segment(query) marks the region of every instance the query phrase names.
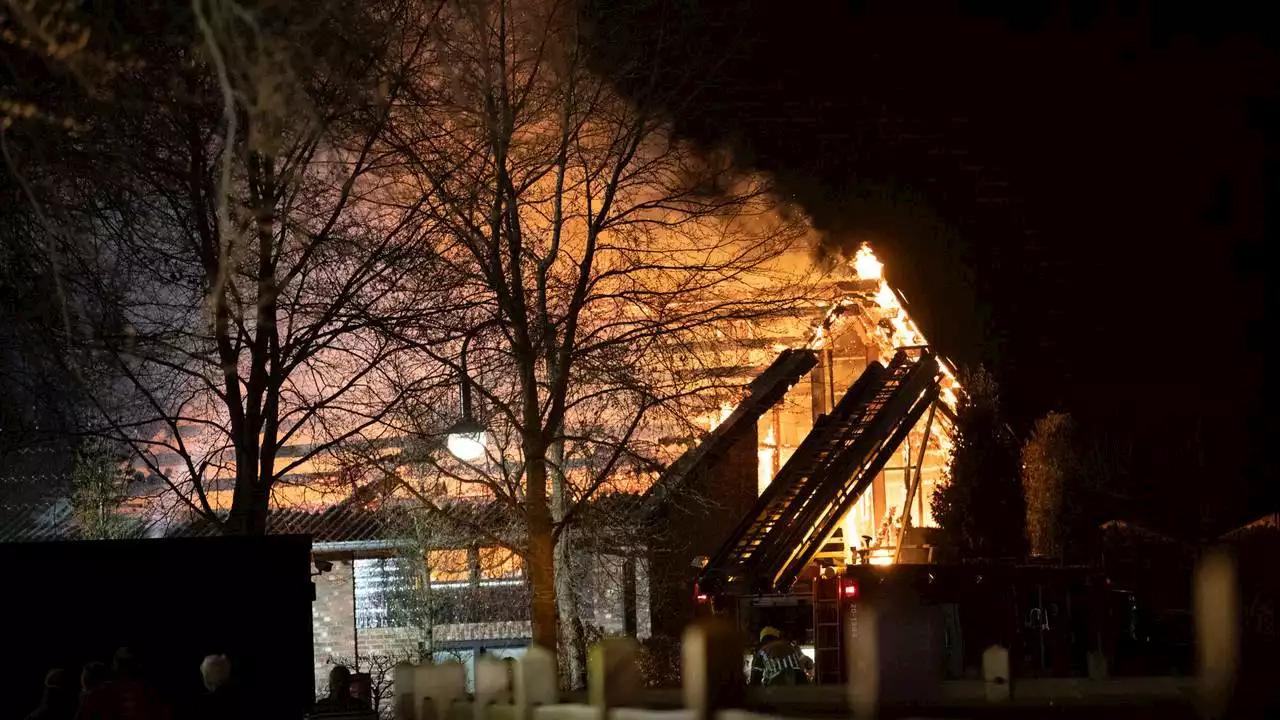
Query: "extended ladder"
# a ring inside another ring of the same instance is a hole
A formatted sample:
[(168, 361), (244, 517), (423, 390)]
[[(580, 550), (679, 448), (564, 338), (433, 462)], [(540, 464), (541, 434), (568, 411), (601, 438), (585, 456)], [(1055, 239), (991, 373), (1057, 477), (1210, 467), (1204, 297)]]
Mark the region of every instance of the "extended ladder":
[(866, 487), (866, 478), (875, 476), (914, 422), (911, 418), (922, 396), (936, 390), (937, 362), (928, 352), (899, 350), (887, 368), (877, 363), (870, 364), (829, 415), (822, 417), (719, 551), (705, 567), (699, 586), (709, 592), (717, 593), (732, 590), (749, 593), (765, 593), (788, 588), (803, 565), (808, 563), (848, 507)]
[(777, 591), (787, 590), (858, 499), (870, 485), (937, 397), (937, 360), (927, 354), (914, 364), (868, 424), (861, 428), (827, 467), (820, 488), (797, 520), (779, 540), (768, 567), (777, 569), (771, 581)]

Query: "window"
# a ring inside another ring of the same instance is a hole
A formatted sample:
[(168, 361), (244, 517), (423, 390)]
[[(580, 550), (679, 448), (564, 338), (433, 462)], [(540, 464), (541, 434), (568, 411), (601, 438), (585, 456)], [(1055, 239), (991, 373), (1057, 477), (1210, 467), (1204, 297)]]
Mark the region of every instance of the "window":
[(362, 628), (392, 627), (401, 624), (396, 599), (407, 589), (412, 587), (411, 577), (402, 563), (396, 558), (371, 558), (354, 560), (354, 578), (355, 612), (357, 627)]
[(479, 565), (481, 580), (517, 579), (521, 577), (523, 568), (521, 558), (509, 549), (498, 547), (479, 548)]
[(427, 560), (430, 571), (430, 578), (433, 583), (467, 582), (470, 578), (470, 569), (469, 554), (466, 549), (450, 549), (446, 550), (432, 550), (427, 553)]

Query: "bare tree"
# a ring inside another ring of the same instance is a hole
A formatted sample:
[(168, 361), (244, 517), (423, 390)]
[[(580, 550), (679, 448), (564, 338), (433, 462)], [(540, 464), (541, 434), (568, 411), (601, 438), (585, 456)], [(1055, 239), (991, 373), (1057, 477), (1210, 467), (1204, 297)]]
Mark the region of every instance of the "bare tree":
[[(63, 170), (81, 172), (90, 182), (63, 175), (30, 193), (59, 241), (67, 283), (101, 300), (102, 311), (81, 335), (88, 354), (105, 364), (115, 380), (95, 394), (87, 432), (129, 444), (138, 460), (167, 482), (176, 503), (233, 533), (264, 533), (272, 493), (312, 466), (337, 444), (356, 437), (385, 435), (380, 419), (407, 391), (433, 382), (423, 371), (408, 385), (388, 378), (405, 346), (387, 334), (371, 332), (369, 317), (398, 315), (421, 298), (402, 292), (396, 280), (409, 267), (433, 262), (434, 253), (420, 215), (382, 202), (387, 189), (374, 171), (386, 160), (378, 148), (388, 128), (391, 109), (419, 63), (436, 6), (408, 2), (238, 3), (233, 0), (194, 0), (188, 12), (155, 12), (154, 17), (127, 13), (123, 31), (105, 35), (88, 55), (51, 53), (71, 77), (82, 78), (87, 117), (77, 121)], [(125, 37), (154, 37), (131, 49)]]
[[(441, 73), (422, 75), (392, 114), (390, 135), (401, 162), (402, 202), (443, 234), (440, 256), (457, 282), (452, 313), (421, 316), (393, 333), (429, 361), (457, 373), (476, 388), (478, 416), (490, 430), (487, 457), (459, 464), (437, 453), (422, 460), (451, 480), (519, 509), (520, 549), (532, 584), (534, 642), (555, 649), (558, 630), (571, 632), (570, 573), (555, 570), (567, 561), (566, 533), (594, 496), (605, 490), (638, 484), (661, 458), (660, 436), (688, 433), (695, 407), (723, 385), (710, 358), (736, 352), (726, 328), (775, 312), (787, 302), (777, 291), (777, 260), (798, 237), (800, 226), (778, 214), (765, 182), (733, 173), (727, 158), (701, 155), (673, 138), (661, 115), (645, 102), (624, 102), (583, 61), (573, 4), (559, 1), (462, 0), (450, 3), (440, 17), (431, 53)], [(409, 399), (404, 430), (438, 437), (458, 415), (435, 396)], [(419, 287), (435, 284), (438, 276), (406, 276)]]

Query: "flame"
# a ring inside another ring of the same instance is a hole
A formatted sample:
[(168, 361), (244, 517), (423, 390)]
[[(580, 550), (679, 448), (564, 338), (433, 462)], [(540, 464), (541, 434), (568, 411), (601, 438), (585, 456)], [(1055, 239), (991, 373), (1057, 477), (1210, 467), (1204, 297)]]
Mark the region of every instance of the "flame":
[(720, 406), (719, 410), (711, 415), (709, 425), (709, 431), (713, 431), (729, 418), (735, 408), (733, 404), (726, 402)]
[(883, 310), (897, 310), (901, 308), (896, 295), (890, 287), (887, 282), (882, 280), (877, 291), (875, 298), (878, 306)]
[[(869, 245), (862, 243), (849, 263), (861, 280), (878, 279), (873, 307), (864, 301), (863, 308), (878, 327), (876, 331), (881, 339), (881, 359), (887, 362), (899, 347), (928, 345), (928, 341), (907, 312), (902, 297), (883, 277), (883, 265)], [(840, 321), (844, 309), (859, 302), (854, 296), (846, 296), (833, 303), (821, 324), (814, 327), (807, 347), (816, 350), (825, 348), (830, 342), (834, 325)], [(952, 411), (956, 406), (960, 386), (950, 365), (943, 357), (941, 365), (940, 397)]]
[(868, 244), (864, 243), (857, 250), (851, 263), (858, 278), (864, 280), (873, 280), (882, 278), (883, 265), (875, 255)]
[(877, 548), (868, 553), (867, 563), (871, 565), (893, 565), (894, 551), (887, 548)]
[(819, 350), (824, 348), (827, 340), (826, 335), (826, 324), (824, 320), (824, 323), (817, 326), (813, 329), (813, 335), (807, 347), (813, 350)]

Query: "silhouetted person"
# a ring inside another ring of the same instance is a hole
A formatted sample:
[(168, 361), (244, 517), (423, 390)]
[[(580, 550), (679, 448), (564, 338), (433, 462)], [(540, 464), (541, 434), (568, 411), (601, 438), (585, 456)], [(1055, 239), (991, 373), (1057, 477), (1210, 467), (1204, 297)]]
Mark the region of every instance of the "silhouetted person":
[(91, 661), (83, 667), (80, 678), (82, 695), (93, 692), (106, 682), (110, 677), (110, 672), (108, 667), (105, 663), (98, 661)]
[(51, 669), (45, 677), (42, 700), (40, 705), (27, 716), (27, 720), (71, 720), (75, 717), (78, 705), (77, 693), (72, 676), (63, 669)]
[(317, 701), (314, 708), (314, 713), (349, 712), (366, 711), (370, 708), (362, 701), (351, 694), (351, 672), (345, 666), (337, 665), (329, 673), (329, 692), (327, 696)]
[(812, 663), (795, 644), (785, 639), (781, 631), (772, 627), (766, 627), (761, 632), (759, 645), (752, 659), (750, 685), (801, 685), (809, 683), (809, 673)]
[(113, 673), (110, 679), (84, 696), (75, 720), (169, 720), (171, 714), (156, 692), (142, 680), (139, 661), (129, 648), (123, 647), (117, 651), (113, 660)]
[(101, 716), (101, 713), (95, 713), (94, 709), (102, 706), (103, 701), (101, 697), (105, 683), (110, 679), (110, 670), (105, 663), (98, 661), (91, 661), (82, 668), (80, 679), (80, 687), (79, 708), (76, 717), (82, 719)]
[(204, 720), (238, 720), (246, 717), (248, 709), (237, 685), (233, 682), (231, 664), (225, 655), (208, 655), (203, 661), (200, 667), (202, 678), (207, 694), (201, 699), (200, 710), (196, 715)]

